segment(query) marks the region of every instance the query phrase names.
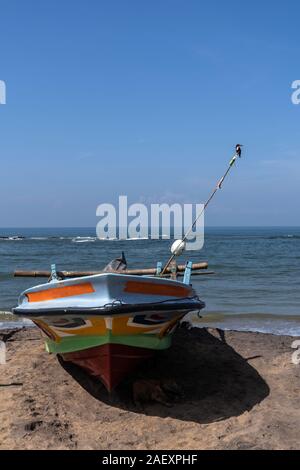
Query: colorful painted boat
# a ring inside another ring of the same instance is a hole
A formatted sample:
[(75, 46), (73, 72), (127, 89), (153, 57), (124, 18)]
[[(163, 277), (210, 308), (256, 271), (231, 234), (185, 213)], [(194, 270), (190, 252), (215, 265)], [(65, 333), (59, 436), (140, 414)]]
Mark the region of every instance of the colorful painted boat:
[(188, 312), (201, 309), (205, 306), (189, 284), (159, 277), (145, 277), (114, 273), (105, 273), (96, 275), (64, 280), (53, 279), (49, 282), (26, 290), (19, 298), (18, 306), (13, 310), (14, 314), (31, 319), (43, 332), (46, 340), (46, 351), (61, 355), (65, 361), (73, 362), (86, 370), (89, 374), (100, 378), (109, 392), (143, 360), (151, 356), (154, 351), (165, 349), (170, 346), (172, 333), (178, 323)]

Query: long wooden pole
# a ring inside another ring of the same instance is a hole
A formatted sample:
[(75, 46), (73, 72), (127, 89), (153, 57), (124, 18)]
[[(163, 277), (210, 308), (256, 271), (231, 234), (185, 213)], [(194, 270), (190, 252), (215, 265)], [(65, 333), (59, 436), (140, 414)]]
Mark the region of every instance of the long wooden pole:
[[(235, 148), (235, 152), (234, 156), (230, 160), (228, 168), (224, 174), (218, 182), (216, 186), (213, 190), (208, 199), (205, 203), (202, 210), (198, 215), (187, 232), (185, 234), (182, 240), (182, 244), (187, 240), (188, 236), (194, 228), (198, 220), (202, 215), (210, 202), (213, 198), (216, 193), (221, 187), (230, 170), (238, 157), (241, 157), (241, 150), (242, 144), (237, 144)], [(161, 274), (163, 275), (168, 272), (168, 269), (171, 263), (177, 255), (173, 253), (168, 260), (165, 265), (163, 269)]]
[[(71, 278), (88, 276), (100, 274), (107, 272), (108, 271), (61, 271), (56, 273), (58, 276), (64, 278)], [(15, 277), (44, 277), (48, 278), (52, 275), (50, 271), (39, 270), (35, 271), (31, 270), (30, 271), (24, 270), (17, 270), (13, 273)], [(156, 275), (156, 268), (148, 268), (146, 269), (133, 269), (118, 271), (112, 271), (120, 274), (137, 275)], [(208, 262), (201, 262), (199, 263), (194, 263), (192, 266), (192, 270), (199, 270), (208, 268)], [(186, 265), (177, 265), (177, 272), (184, 272)], [(171, 268), (168, 268), (164, 274), (171, 274)]]

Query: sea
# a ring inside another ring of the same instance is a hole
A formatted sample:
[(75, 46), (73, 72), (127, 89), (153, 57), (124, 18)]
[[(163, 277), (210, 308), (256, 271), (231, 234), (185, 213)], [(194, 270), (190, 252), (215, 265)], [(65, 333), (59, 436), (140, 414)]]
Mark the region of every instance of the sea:
[[(199, 296), (206, 304), (206, 308), (201, 312), (202, 318), (193, 317), (193, 324), (200, 327), (215, 327), (243, 331), (253, 331), (300, 336), (300, 227), (206, 227), (204, 247), (199, 251), (186, 252), (178, 258), (178, 263), (182, 264), (189, 260), (196, 262), (208, 261), (209, 266), (208, 270), (215, 274), (196, 276), (192, 278), (193, 285)], [(27, 320), (19, 320), (11, 315), (11, 309), (17, 305), (18, 297), (22, 291), (29, 287), (46, 282), (46, 279), (30, 278), (14, 278), (13, 274), (15, 270), (50, 270), (50, 265), (55, 263), (58, 270), (100, 270), (111, 260), (120, 256), (124, 250), (129, 268), (146, 267), (155, 267), (158, 260), (164, 262), (169, 258), (171, 241), (162, 236), (160, 240), (140, 239), (117, 240), (113, 239), (100, 240), (96, 237), (95, 228), (5, 228), (1, 228), (0, 236), (0, 329), (32, 324)]]

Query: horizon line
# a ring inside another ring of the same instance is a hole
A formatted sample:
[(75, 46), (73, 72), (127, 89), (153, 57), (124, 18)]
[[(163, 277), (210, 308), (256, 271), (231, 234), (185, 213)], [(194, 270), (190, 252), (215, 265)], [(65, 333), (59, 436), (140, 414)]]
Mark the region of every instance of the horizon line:
[[(0, 226), (0, 230), (5, 229), (5, 230), (12, 229), (21, 229), (19, 230), (28, 229), (91, 229), (96, 230), (96, 226), (62, 226), (57, 226)], [(204, 230), (207, 228), (300, 228), (300, 225), (205, 225)], [(119, 226), (115, 227), (119, 229)], [(169, 228), (175, 228), (173, 226)], [(159, 227), (163, 229), (165, 227)]]

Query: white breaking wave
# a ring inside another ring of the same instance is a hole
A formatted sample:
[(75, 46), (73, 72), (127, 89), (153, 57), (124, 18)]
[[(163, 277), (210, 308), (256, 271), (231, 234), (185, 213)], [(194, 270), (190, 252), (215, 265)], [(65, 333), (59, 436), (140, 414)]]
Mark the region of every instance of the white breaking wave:
[(120, 242), (129, 241), (145, 240), (149, 240), (149, 238), (147, 237), (135, 237), (123, 239), (113, 238), (106, 238), (102, 237), (104, 238), (99, 238), (100, 241), (122, 241)]
[(267, 333), (277, 335), (300, 336), (300, 324), (298, 320), (285, 319), (284, 317), (276, 317), (276, 315), (270, 315), (268, 319), (262, 316), (261, 320), (258, 315), (256, 319), (249, 317), (246, 315), (222, 315), (221, 319), (210, 320), (205, 315), (200, 319), (195, 317), (191, 317), (192, 326), (203, 328), (220, 328), (221, 330), (254, 332)]
[(131, 238), (127, 238), (128, 242), (130, 240), (147, 240), (150, 238), (146, 237), (133, 237)]
[(101, 241), (118, 241), (118, 239), (116, 238), (112, 238), (114, 237), (110, 238), (106, 237), (108, 238), (104, 237), (102, 238), (97, 238)]
[(26, 239), (23, 237), (14, 236), (11, 236), (9, 237), (0, 237), (0, 240), (3, 241), (18, 241)]
[(72, 242), (79, 243), (83, 243), (94, 242), (96, 241), (96, 237), (81, 237), (77, 236), (79, 237), (74, 237), (72, 240)]
[(18, 321), (0, 321), (0, 330), (3, 329), (11, 329), (27, 327), (33, 327), (35, 326), (33, 322), (31, 320), (27, 319), (22, 319)]
[(23, 318), (17, 319), (16, 318), (11, 312), (7, 311), (0, 311), (0, 330), (3, 329), (10, 329), (28, 327), (34, 326), (33, 322), (31, 320)]

